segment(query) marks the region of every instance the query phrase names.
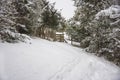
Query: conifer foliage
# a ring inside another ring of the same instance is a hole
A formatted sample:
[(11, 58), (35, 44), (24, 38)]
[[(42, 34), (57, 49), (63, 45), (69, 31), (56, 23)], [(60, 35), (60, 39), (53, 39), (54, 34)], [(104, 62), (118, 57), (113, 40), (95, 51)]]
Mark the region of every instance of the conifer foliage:
[(24, 39), (28, 39), (28, 37), (26, 37), (27, 35), (20, 34), (18, 30), (17, 31), (17, 26), (19, 26), (25, 28), (25, 26), (19, 23), (17, 23), (17, 19), (19, 15), (17, 14), (19, 14), (18, 10), (17, 10), (15, 5), (14, 4), (14, 0), (1, 0), (0, 3), (0, 38), (4, 41), (11, 42), (15, 42), (21, 40), (19, 41), (24, 41)]
[[(75, 23), (74, 24), (78, 24), (74, 26), (76, 28), (70, 27), (70, 28), (68, 26), (68, 31), (67, 31), (69, 34), (72, 33), (71, 35), (75, 36), (71, 38), (76, 41), (79, 42), (80, 42), (80, 46), (83, 48), (86, 48), (86, 52), (87, 51), (94, 53), (99, 56), (103, 56), (107, 59), (111, 61), (112, 61), (118, 65), (120, 65), (120, 9), (119, 0), (74, 0), (75, 4), (75, 6), (78, 8), (76, 9), (74, 17), (70, 20)], [(72, 32), (69, 32), (69, 28), (70, 29), (70, 31)], [(73, 25), (73, 24), (71, 25), (72, 27)], [(75, 32), (77, 33), (74, 33)]]
[[(48, 28), (56, 30), (60, 20), (60, 12), (59, 12), (54, 8), (54, 4), (50, 4), (48, 1), (44, 0), (0, 0), (0, 38), (1, 40), (9, 42), (24, 41), (27, 35), (32, 36), (40, 36), (38, 37), (44, 36), (44, 38), (46, 33), (45, 29)], [(27, 38), (28, 40), (28, 37)]]

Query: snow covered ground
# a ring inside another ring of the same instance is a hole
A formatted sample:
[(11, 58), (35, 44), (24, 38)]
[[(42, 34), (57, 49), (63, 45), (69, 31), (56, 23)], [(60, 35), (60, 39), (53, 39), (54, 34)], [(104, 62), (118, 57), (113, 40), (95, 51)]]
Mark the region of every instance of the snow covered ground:
[(8, 43), (0, 43), (0, 80), (120, 80), (120, 68), (109, 62), (104, 60), (105, 59), (98, 58), (90, 54), (85, 52), (81, 49), (74, 47), (65, 43), (54, 42), (50, 42), (45, 40), (39, 39), (34, 39), (31, 41), (32, 43), (33, 44), (23, 43), (12, 44)]

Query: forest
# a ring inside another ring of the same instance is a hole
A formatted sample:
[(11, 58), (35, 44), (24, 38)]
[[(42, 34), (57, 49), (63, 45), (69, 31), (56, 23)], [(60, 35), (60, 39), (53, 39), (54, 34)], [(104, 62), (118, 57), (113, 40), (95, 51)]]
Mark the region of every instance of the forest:
[(23, 42), (27, 39), (29, 40), (30, 38), (37, 37), (51, 41), (55, 41), (55, 36), (56, 32), (63, 32), (67, 34), (70, 38), (71, 41), (80, 43), (79, 47), (84, 49), (88, 52), (93, 53), (99, 57), (103, 57), (119, 66), (120, 66), (120, 0), (72, 0), (74, 1), (74, 5), (77, 9), (75, 10), (75, 14), (71, 19), (67, 20), (62, 16), (60, 10), (55, 9), (55, 3), (50, 3), (49, 1), (45, 0), (0, 0), (0, 41), (3, 42), (14, 43)]

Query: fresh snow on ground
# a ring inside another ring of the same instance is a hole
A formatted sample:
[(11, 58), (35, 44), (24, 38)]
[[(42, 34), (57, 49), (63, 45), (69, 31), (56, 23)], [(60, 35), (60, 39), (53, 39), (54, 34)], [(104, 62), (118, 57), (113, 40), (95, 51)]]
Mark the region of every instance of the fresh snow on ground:
[(46, 40), (40, 39), (33, 39), (31, 42), (31, 44), (27, 43), (18, 43), (14, 44), (6, 43), (0, 43), (0, 80), (120, 80), (120, 68), (119, 68), (112, 63), (109, 62), (105, 60), (94, 56), (88, 53), (84, 52), (84, 50), (77, 48), (65, 43), (54, 42), (50, 42)]

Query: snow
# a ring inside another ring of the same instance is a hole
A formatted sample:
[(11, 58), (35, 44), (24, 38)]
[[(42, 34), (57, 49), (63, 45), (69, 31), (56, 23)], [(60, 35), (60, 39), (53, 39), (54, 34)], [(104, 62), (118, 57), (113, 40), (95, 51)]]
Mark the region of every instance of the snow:
[(61, 34), (65, 34), (62, 32), (56, 32), (56, 34), (60, 35)]
[(23, 28), (26, 28), (26, 26), (21, 24), (16, 24), (19, 26)]
[(102, 16), (110, 16), (110, 18), (115, 18), (120, 17), (120, 6), (118, 5), (113, 5), (107, 9), (103, 10), (102, 10), (96, 14), (96, 19), (98, 19)]
[(101, 58), (96, 57), (88, 53), (84, 52), (85, 51), (79, 48), (75, 47), (65, 43), (54, 42), (50, 42), (46, 40), (36, 38), (31, 40), (32, 43), (31, 44), (27, 43), (18, 43), (14, 44), (6, 43), (0, 43), (0, 80), (120, 80), (120, 68), (119, 68), (112, 63), (109, 62)]

